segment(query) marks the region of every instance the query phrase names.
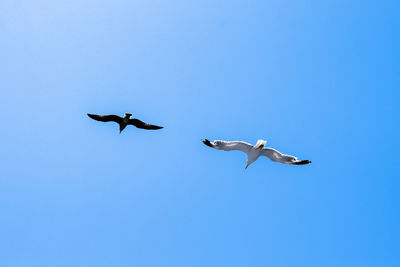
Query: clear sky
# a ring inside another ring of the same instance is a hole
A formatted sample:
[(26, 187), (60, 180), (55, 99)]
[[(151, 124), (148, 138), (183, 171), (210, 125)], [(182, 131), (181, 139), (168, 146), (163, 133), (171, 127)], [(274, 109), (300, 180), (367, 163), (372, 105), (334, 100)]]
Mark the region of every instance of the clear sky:
[[(1, 0), (0, 5), (0, 128), (0, 266), (118, 266), (183, 267), (194, 266), (355, 267), (400, 267), (400, 233), (399, 154), (400, 6), (399, 1), (331, 0), (196, 1), (67, 0)], [(201, 138), (246, 141), (254, 144), (260, 138), (267, 140), (270, 147), (314, 162), (306, 166), (287, 166), (261, 158), (244, 171), (246, 156), (239, 152), (217, 151), (202, 145)], [(140, 119), (166, 127), (159, 131), (143, 131), (130, 126), (120, 135), (116, 124), (95, 122), (86, 116), (87, 112), (101, 114), (131, 112)]]

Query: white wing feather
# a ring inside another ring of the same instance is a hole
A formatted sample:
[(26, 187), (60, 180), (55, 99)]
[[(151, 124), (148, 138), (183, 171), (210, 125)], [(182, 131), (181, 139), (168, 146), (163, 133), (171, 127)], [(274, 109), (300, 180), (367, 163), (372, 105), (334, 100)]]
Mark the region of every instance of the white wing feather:
[(215, 141), (211, 143), (215, 149), (219, 150), (230, 151), (237, 150), (241, 151), (245, 153), (248, 153), (252, 147), (252, 145), (248, 143), (240, 141), (229, 141), (215, 140)]
[(263, 148), (261, 152), (261, 155), (268, 157), (271, 160), (275, 162), (278, 162), (286, 164), (292, 164), (298, 161), (296, 157), (289, 155), (283, 154), (280, 152), (272, 148)]

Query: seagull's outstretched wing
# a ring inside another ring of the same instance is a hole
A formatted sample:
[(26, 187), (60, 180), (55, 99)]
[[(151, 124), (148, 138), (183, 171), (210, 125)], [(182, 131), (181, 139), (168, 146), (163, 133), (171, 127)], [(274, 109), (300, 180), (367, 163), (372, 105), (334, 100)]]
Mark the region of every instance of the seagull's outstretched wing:
[(163, 127), (150, 124), (144, 122), (138, 119), (130, 119), (128, 123), (128, 124), (136, 126), (138, 128), (150, 130), (155, 130), (162, 129)]
[(243, 152), (247, 154), (250, 150), (252, 147), (252, 145), (248, 143), (240, 141), (228, 141), (216, 140), (213, 142), (211, 142), (207, 139), (201, 141), (208, 146), (218, 150), (230, 151), (234, 150), (238, 150)]
[(271, 160), (275, 162), (279, 162), (285, 164), (298, 165), (302, 165), (309, 164), (312, 162), (308, 160), (299, 160), (295, 157), (290, 155), (283, 154), (280, 152), (272, 148), (263, 148), (261, 152), (261, 155), (268, 157)]
[(122, 118), (116, 115), (103, 115), (89, 114), (90, 113), (86, 114), (91, 118), (98, 121), (107, 122), (112, 121), (116, 122), (120, 124), (123, 120)]

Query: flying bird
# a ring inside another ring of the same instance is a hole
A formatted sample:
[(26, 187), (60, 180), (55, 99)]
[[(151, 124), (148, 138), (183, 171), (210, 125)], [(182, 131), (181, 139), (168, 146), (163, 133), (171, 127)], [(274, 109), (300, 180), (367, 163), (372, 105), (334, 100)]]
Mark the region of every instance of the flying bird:
[(127, 125), (132, 125), (137, 127), (138, 128), (149, 130), (155, 130), (162, 129), (163, 127), (150, 124), (144, 122), (140, 120), (135, 118), (131, 119), (129, 118), (133, 115), (129, 113), (125, 113), (125, 115), (123, 118), (119, 116), (115, 115), (104, 115), (88, 114), (90, 113), (86, 114), (91, 118), (98, 121), (107, 122), (111, 121), (115, 122), (119, 124), (120, 132), (120, 133), (124, 130)]
[(304, 165), (312, 163), (308, 160), (298, 160), (295, 156), (287, 155), (283, 154), (276, 150), (272, 148), (265, 148), (267, 141), (259, 139), (255, 146), (245, 142), (239, 141), (228, 141), (216, 140), (213, 142), (211, 142), (207, 139), (201, 141), (208, 146), (218, 150), (230, 151), (237, 150), (241, 151), (247, 154), (248, 157), (247, 162), (245, 169), (251, 164), (257, 160), (259, 156), (266, 156), (271, 160), (275, 162), (279, 162), (284, 164), (297, 165)]

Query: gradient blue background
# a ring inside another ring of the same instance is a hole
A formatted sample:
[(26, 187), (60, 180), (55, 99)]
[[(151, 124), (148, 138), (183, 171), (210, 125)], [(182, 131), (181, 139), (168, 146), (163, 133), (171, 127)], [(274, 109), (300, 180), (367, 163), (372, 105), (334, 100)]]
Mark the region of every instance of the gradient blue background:
[[(33, 1), (1, 0), (0, 5), (0, 117), (1, 121), (0, 142), (0, 266), (317, 266), (381, 266), (400, 266), (399, 144), (400, 26), (400, 5), (398, 1), (322, 1), (318, 0), (218, 1), (41, 0)], [(260, 138), (266, 139), (270, 147), (314, 162), (307, 166), (286, 166), (261, 158), (245, 171), (246, 157), (243, 153), (215, 151), (200, 143), (201, 138), (248, 141), (254, 144)], [(131, 112), (139, 118), (166, 127), (159, 131), (144, 131), (129, 127), (120, 136), (117, 125), (100, 123), (87, 118), (86, 112), (102, 114)]]

